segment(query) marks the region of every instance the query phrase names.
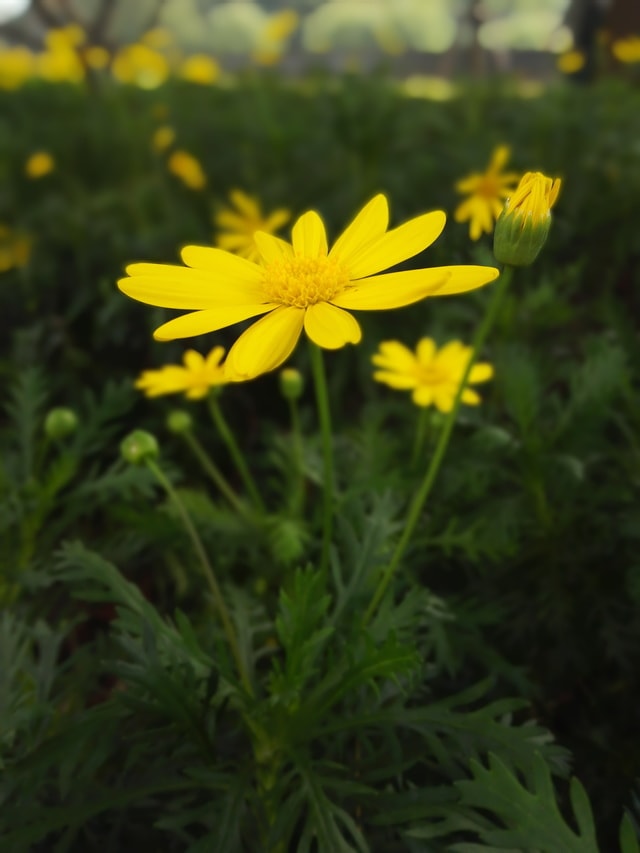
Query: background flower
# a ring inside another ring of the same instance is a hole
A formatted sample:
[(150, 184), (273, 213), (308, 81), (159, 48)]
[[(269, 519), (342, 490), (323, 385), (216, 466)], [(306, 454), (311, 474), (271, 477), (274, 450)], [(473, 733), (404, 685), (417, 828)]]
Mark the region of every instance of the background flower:
[[(399, 341), (386, 341), (381, 343), (378, 351), (372, 358), (373, 364), (380, 369), (373, 373), (374, 379), (395, 389), (412, 391), (413, 402), (420, 407), (434, 406), (443, 413), (451, 411), (457, 391), (472, 353), (472, 348), (454, 339), (439, 350), (432, 338), (424, 337), (418, 342), (415, 353)], [(493, 377), (493, 368), (487, 361), (474, 364), (469, 375), (468, 385), (487, 381)], [(476, 391), (466, 387), (460, 400), (468, 405), (478, 405), (482, 399)]]
[(170, 172), (181, 180), (185, 185), (191, 189), (198, 190), (203, 189), (207, 182), (206, 176), (199, 162), (194, 156), (183, 150), (177, 150), (172, 153), (167, 163), (167, 166)]
[(223, 385), (228, 381), (225, 375), (224, 367), (221, 363), (225, 349), (216, 345), (205, 358), (197, 351), (190, 349), (185, 352), (183, 358), (183, 365), (167, 365), (156, 370), (145, 370), (135, 382), (135, 387), (144, 392), (149, 398), (168, 394), (184, 392), (188, 399), (201, 399), (208, 395), (211, 388)]
[(234, 189), (228, 194), (233, 207), (224, 207), (214, 217), (215, 224), (222, 230), (217, 234), (216, 243), (220, 248), (233, 252), (243, 257), (254, 261), (259, 258), (259, 252), (253, 237), (257, 230), (270, 234), (274, 234), (291, 219), (290, 210), (279, 208), (268, 214), (263, 214), (259, 200), (238, 189)]
[(478, 240), (483, 233), (491, 233), (495, 222), (501, 212), (505, 199), (511, 194), (520, 176), (516, 173), (503, 173), (503, 168), (509, 158), (510, 150), (508, 146), (502, 145), (494, 149), (489, 165), (484, 173), (473, 173), (457, 182), (454, 188), (461, 194), (470, 196), (458, 206), (454, 213), (454, 219), (458, 222), (470, 221), (469, 235), (472, 240)]
[(51, 154), (45, 151), (38, 151), (29, 156), (25, 164), (25, 174), (32, 179), (38, 179), (50, 173), (55, 167), (55, 161)]

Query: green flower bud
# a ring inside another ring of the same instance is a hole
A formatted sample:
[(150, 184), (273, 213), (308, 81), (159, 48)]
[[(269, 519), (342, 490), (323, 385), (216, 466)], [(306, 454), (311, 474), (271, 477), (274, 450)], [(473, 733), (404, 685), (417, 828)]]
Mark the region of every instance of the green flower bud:
[(61, 407), (57, 407), (50, 410), (45, 417), (44, 426), (45, 433), (49, 439), (59, 440), (68, 436), (75, 432), (78, 426), (78, 419), (76, 414), (72, 409)]
[(280, 390), (284, 397), (289, 400), (294, 401), (300, 398), (304, 389), (304, 379), (300, 371), (294, 368), (286, 368), (281, 370), (279, 376)]
[(166, 424), (169, 431), (175, 434), (180, 434), (191, 431), (193, 424), (193, 420), (190, 414), (183, 410), (172, 410), (167, 417)]
[(157, 441), (153, 435), (143, 430), (134, 430), (121, 442), (120, 449), (123, 459), (129, 463), (138, 465), (144, 464), (145, 460), (158, 458), (159, 448)]
[(498, 262), (514, 266), (528, 266), (534, 261), (547, 239), (552, 219), (550, 211), (557, 198), (561, 183), (561, 179), (551, 179), (538, 172), (528, 172), (522, 178), (512, 197), (508, 199), (497, 221), (494, 233), (494, 256)]

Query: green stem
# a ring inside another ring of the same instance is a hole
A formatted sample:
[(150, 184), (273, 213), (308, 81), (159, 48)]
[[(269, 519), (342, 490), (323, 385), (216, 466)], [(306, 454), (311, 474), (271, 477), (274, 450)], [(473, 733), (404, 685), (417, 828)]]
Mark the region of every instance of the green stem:
[(322, 354), (322, 350), (311, 342), (309, 347), (311, 364), (315, 387), (318, 412), (320, 422), (324, 465), (323, 488), (323, 534), (320, 566), (323, 571), (328, 570), (332, 534), (333, 512), (333, 483), (334, 479), (333, 470), (332, 431), (328, 392)]
[(246, 507), (239, 498), (200, 443), (194, 434), (189, 431), (180, 433), (197, 458), (206, 472), (219, 490), (239, 514), (248, 519), (251, 518)]
[(243, 482), (256, 508), (263, 512), (266, 510), (254, 480), (248, 468), (243, 455), (223, 415), (214, 392), (208, 395), (209, 409), (216, 427), (232, 458)]
[(231, 619), (215, 574), (198, 533), (184, 505), (175, 489), (154, 460), (146, 459), (146, 465), (153, 473), (173, 503), (182, 521), (200, 561), (203, 573), (209, 585), (221, 623), (242, 682), (248, 694), (252, 695), (253, 691), (246, 666), (241, 654), (237, 638)]
[(494, 323), (512, 274), (512, 267), (505, 267), (493, 291), (491, 300), (483, 320), (476, 332), (471, 348), (472, 352), (461, 380), (455, 397), (453, 406), (442, 427), (437, 444), (424, 478), (413, 499), (407, 517), (404, 529), (389, 563), (383, 573), (363, 620), (365, 626), (369, 623), (376, 611), (397, 569), (421, 515), (438, 473), (445, 454), (461, 402), (462, 395), (475, 360), (487, 337), (490, 330)]
[(425, 438), (427, 434), (431, 416), (432, 415), (427, 406), (421, 408), (417, 422), (411, 461), (411, 465), (415, 466), (418, 462)]
[(293, 399), (289, 399), (289, 407), (291, 422), (292, 444), (293, 455), (295, 471), (295, 480), (292, 492), (291, 508), (296, 517), (300, 515), (303, 509), (304, 495), (303, 444), (299, 412), (297, 401)]

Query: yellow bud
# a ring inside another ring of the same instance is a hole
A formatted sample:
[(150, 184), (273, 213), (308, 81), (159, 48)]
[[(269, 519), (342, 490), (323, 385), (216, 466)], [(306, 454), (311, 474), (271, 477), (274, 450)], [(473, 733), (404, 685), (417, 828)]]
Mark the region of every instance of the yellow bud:
[(552, 179), (539, 172), (529, 172), (524, 175), (512, 196), (508, 198), (496, 224), (494, 235), (494, 256), (498, 262), (515, 266), (527, 266), (533, 262), (546, 241), (551, 223), (551, 209), (557, 198), (561, 183), (560, 178)]

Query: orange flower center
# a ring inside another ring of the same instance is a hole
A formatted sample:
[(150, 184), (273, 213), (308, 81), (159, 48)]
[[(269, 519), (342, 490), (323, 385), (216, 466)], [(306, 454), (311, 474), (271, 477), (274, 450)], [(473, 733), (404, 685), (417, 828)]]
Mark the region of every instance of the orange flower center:
[(347, 272), (343, 267), (327, 257), (289, 257), (272, 262), (265, 267), (262, 285), (270, 301), (301, 308), (321, 302), (328, 302), (346, 287), (350, 280)]

